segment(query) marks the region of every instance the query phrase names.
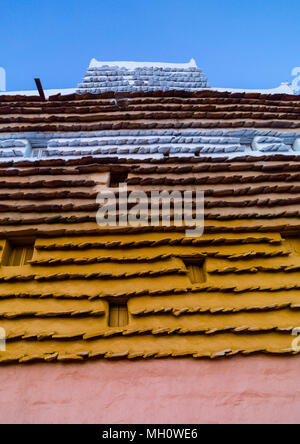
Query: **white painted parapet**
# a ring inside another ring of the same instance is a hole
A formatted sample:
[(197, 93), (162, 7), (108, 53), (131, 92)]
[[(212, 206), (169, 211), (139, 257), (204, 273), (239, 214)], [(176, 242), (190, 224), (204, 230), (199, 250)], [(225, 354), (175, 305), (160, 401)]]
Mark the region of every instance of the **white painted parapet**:
[(126, 91), (133, 91), (178, 90), (193, 91), (210, 87), (205, 76), (200, 68), (198, 68), (194, 58), (187, 63), (174, 63), (118, 61), (116, 62), (103, 62), (92, 59), (82, 82), (78, 86), (77, 92), (82, 93), (99, 93), (109, 91), (121, 92)]

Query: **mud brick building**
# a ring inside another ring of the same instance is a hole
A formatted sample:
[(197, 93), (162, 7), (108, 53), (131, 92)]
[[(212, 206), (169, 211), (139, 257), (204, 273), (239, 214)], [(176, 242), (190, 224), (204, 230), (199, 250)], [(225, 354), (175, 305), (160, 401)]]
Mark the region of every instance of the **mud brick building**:
[[(132, 65), (117, 63), (109, 65), (93, 61), (76, 93), (52, 95), (44, 101), (37, 95), (0, 95), (0, 326), (6, 333), (6, 350), (0, 354), (0, 375), (6, 384), (1, 387), (0, 415), (22, 421), (110, 421), (113, 413), (115, 421), (148, 422), (187, 422), (279, 419), (294, 420), (299, 403), (296, 381), (300, 361), (292, 345), (292, 331), (300, 325), (300, 96), (292, 94), (217, 91), (210, 87), (205, 76), (192, 60), (188, 65)], [(126, 182), (129, 190), (205, 191), (205, 231), (200, 238), (187, 238), (183, 227), (99, 227), (95, 219), (98, 208), (96, 197), (100, 190), (115, 189), (118, 182)], [(46, 409), (37, 408), (43, 402)]]

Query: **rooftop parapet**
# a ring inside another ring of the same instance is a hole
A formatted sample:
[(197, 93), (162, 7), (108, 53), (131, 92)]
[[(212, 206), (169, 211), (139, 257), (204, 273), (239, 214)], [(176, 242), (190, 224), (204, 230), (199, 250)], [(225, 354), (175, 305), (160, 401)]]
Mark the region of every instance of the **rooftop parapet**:
[(196, 63), (193, 58), (187, 63), (176, 63), (140, 62), (128, 62), (124, 61), (114, 62), (103, 62), (92, 59), (83, 79), (83, 81), (78, 86), (77, 92), (82, 93), (100, 93), (108, 91), (122, 92), (127, 91), (150, 91), (161, 90), (165, 91), (174, 89), (178, 90), (195, 91), (201, 89), (210, 88), (206, 77)]

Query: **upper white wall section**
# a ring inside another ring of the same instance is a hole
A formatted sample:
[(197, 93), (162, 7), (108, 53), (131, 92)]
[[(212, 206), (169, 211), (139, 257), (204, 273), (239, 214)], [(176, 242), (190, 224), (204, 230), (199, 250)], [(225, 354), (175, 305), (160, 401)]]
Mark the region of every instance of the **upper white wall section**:
[(287, 133), (270, 130), (255, 130), (251, 129), (235, 130), (170, 129), (134, 130), (113, 130), (89, 132), (24, 133), (5, 135), (0, 135), (0, 162), (8, 160), (18, 160), (25, 158), (32, 161), (45, 158), (57, 158), (64, 159), (87, 156), (100, 157), (104, 156), (122, 158), (142, 158), (148, 160), (160, 158), (165, 156), (176, 157), (199, 157), (204, 156), (229, 158), (250, 156), (259, 157), (267, 155), (300, 156), (300, 133)]
[(30, 143), (27, 139), (15, 138), (0, 138), (0, 159), (11, 160), (20, 160), (20, 158), (27, 158), (31, 157), (32, 153), (32, 148)]
[(109, 62), (99, 61), (92, 59), (83, 79), (82, 83), (78, 84), (78, 93), (100, 93), (110, 91), (120, 92), (133, 91), (179, 90), (194, 91), (210, 87), (205, 76), (192, 58), (189, 63), (175, 63), (115, 61)]

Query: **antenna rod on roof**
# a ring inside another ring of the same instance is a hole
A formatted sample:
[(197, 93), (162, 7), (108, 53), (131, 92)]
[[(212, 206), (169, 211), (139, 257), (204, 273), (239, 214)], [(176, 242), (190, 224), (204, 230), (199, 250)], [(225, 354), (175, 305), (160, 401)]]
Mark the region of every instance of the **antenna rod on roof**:
[(43, 88), (41, 82), (39, 78), (36, 78), (34, 79), (39, 93), (41, 99), (44, 101), (46, 100)]

